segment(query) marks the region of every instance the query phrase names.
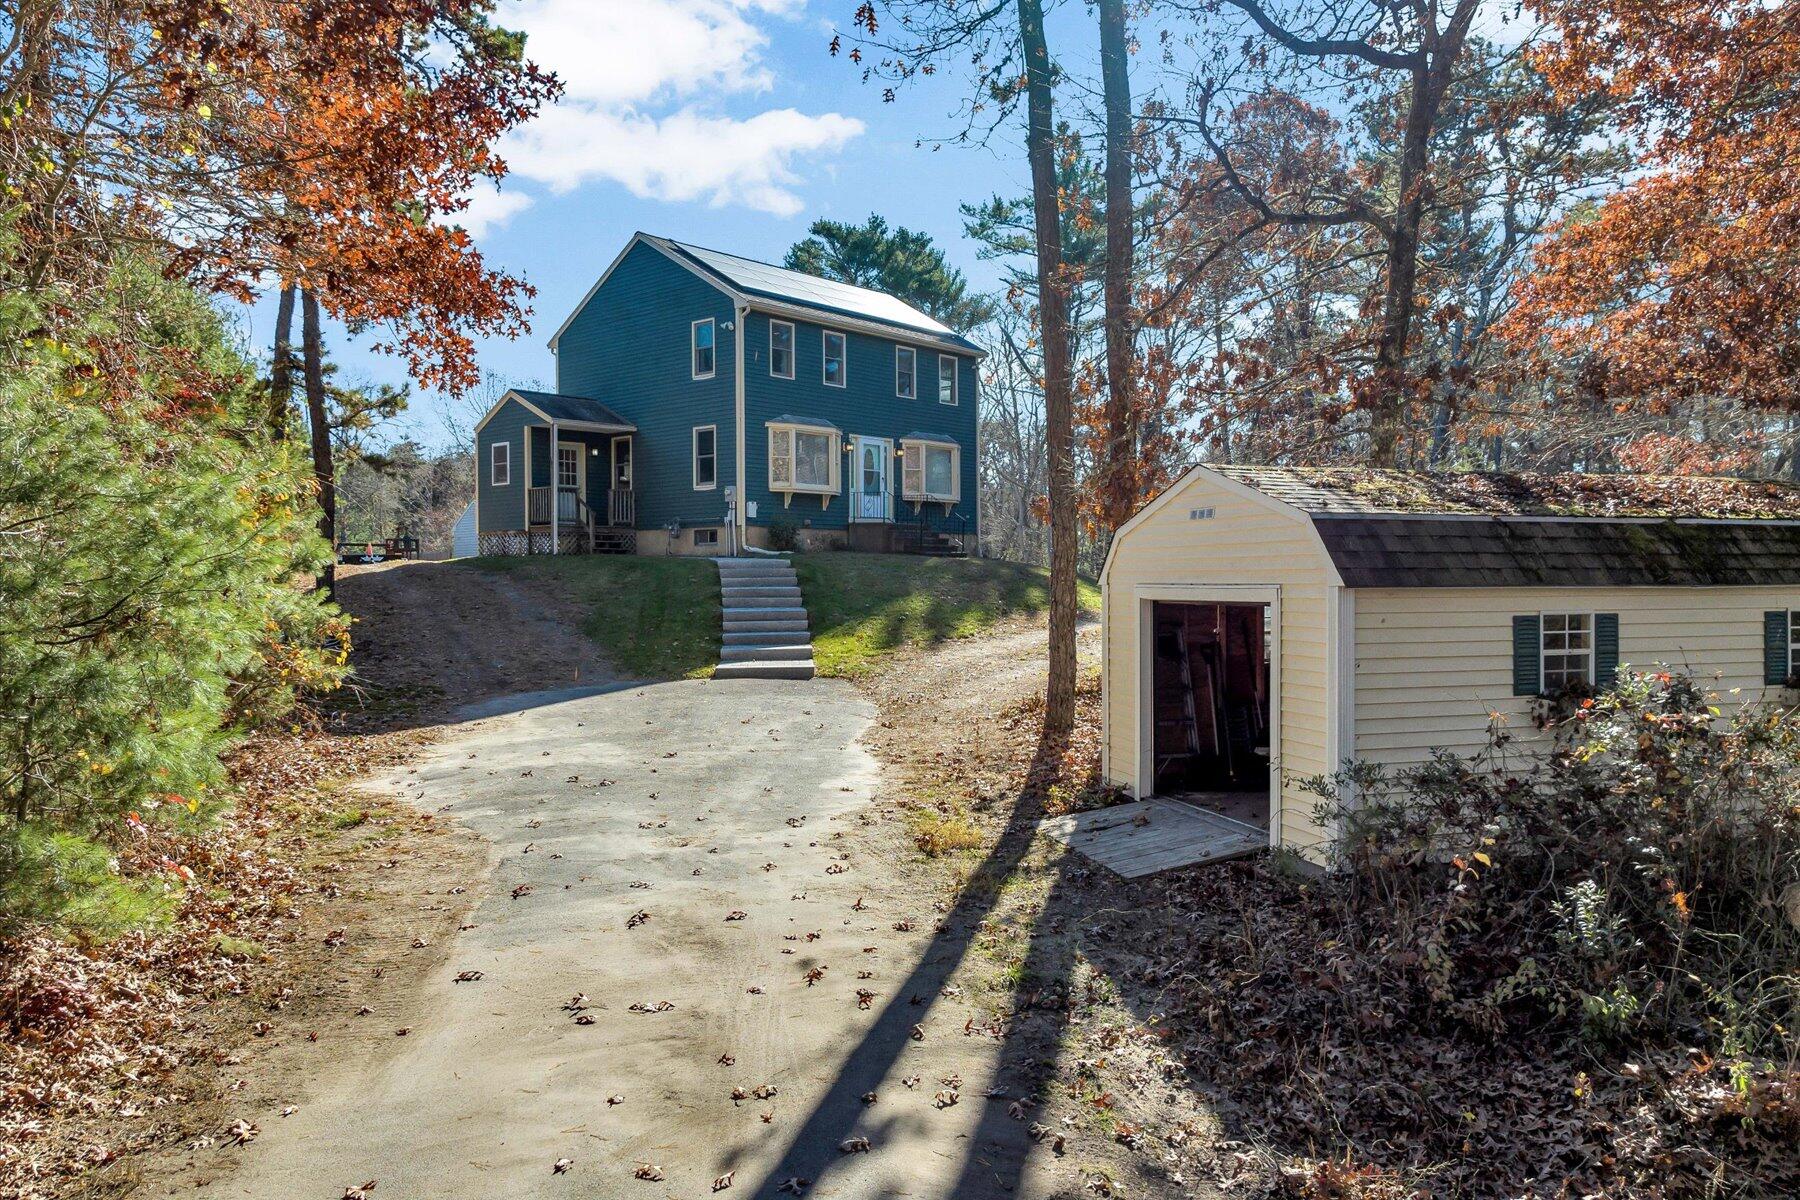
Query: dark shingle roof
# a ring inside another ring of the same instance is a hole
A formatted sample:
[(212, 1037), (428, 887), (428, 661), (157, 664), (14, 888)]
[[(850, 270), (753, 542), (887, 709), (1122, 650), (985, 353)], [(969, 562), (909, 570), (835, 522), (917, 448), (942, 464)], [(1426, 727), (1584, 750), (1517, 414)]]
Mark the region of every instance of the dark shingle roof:
[(932, 339), (972, 351), (980, 349), (955, 331), (906, 302), (890, 294), (834, 280), (822, 278), (735, 255), (664, 238), (645, 237), (671, 252), (688, 259), (739, 292), (814, 310), (867, 320), (927, 335)]
[(1712, 521), (1496, 518), (1453, 519), (1363, 514), (1315, 514), (1312, 521), (1346, 587), (1657, 586), (1800, 585), (1800, 523), (1768, 520)]
[(635, 430), (635, 425), (620, 416), (600, 401), (584, 397), (512, 388), (512, 392), (554, 420), (584, 422), (598, 425), (615, 426), (625, 431)]
[(1253, 467), (1208, 464), (1210, 469), (1309, 513), (1383, 513), (1518, 516), (1722, 518), (1741, 519), (1800, 518), (1800, 488), (1783, 483), (1714, 477), (1619, 474), (1509, 474), (1470, 472), (1416, 472), (1353, 467)]

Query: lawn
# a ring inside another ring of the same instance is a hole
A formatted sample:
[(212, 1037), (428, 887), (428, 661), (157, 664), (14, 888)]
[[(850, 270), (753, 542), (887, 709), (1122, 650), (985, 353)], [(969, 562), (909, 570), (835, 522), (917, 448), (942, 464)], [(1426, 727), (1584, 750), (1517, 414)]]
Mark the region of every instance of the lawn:
[[(816, 665), (821, 675), (850, 677), (869, 671), (883, 654), (901, 646), (929, 644), (983, 633), (1005, 618), (1045, 613), (1050, 595), (1046, 570), (998, 561), (855, 553), (823, 553), (793, 556), (812, 627)], [(649, 679), (705, 676), (718, 660), (721, 626), (717, 571), (709, 560), (667, 557), (575, 555), (563, 557), (489, 558), (473, 562), (481, 569), (522, 574), (575, 601), (587, 614), (585, 628), (623, 675)], [(1083, 612), (1098, 613), (1099, 593), (1092, 580), (1080, 580), (1078, 601)]]
[[(815, 659), (820, 674), (851, 677), (871, 669), (884, 653), (905, 645), (929, 644), (982, 633), (1008, 617), (1043, 614), (1050, 603), (1047, 571), (1002, 561), (856, 553), (824, 553), (794, 556), (795, 564), (812, 625)], [(1099, 590), (1090, 579), (1078, 582), (1078, 602), (1083, 612), (1098, 613)]]
[(587, 614), (583, 627), (623, 676), (652, 679), (706, 676), (718, 660), (721, 626), (718, 572), (709, 560), (677, 557), (573, 555), (481, 559), (473, 561), (480, 569), (515, 573), (535, 580), (576, 602)]

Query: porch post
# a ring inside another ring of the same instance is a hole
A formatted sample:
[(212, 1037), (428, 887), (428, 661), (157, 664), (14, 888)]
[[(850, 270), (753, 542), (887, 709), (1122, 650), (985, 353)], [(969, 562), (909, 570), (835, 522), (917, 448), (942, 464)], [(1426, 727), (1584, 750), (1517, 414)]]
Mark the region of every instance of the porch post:
[(558, 444), (559, 436), (557, 423), (553, 418), (550, 422), (551, 527), (552, 543), (552, 555), (560, 553), (559, 521), (560, 509), (560, 494), (558, 474), (559, 464)]

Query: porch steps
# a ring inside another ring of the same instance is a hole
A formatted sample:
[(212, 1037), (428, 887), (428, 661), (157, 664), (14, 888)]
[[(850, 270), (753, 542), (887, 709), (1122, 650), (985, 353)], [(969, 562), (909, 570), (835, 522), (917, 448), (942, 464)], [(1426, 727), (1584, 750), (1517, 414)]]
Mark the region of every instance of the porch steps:
[(815, 672), (808, 618), (795, 571), (785, 559), (722, 558), (715, 560), (719, 569), (723, 617), (723, 631), (719, 665), (715, 667), (714, 678), (774, 678), (811, 679)]

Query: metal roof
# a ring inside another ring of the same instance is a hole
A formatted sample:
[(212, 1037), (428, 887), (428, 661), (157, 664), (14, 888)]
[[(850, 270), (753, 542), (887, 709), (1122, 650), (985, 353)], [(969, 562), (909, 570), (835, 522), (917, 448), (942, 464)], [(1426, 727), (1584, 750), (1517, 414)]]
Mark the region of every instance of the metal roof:
[(551, 419), (559, 421), (571, 421), (618, 428), (623, 431), (635, 431), (636, 426), (619, 415), (600, 401), (585, 397), (519, 389), (510, 389), (512, 393)]
[(1513, 518), (1504, 517), (1449, 519), (1388, 514), (1314, 514), (1311, 520), (1345, 585), (1352, 588), (1451, 587), (1737, 586), (1800, 584), (1800, 523), (1768, 520), (1701, 521)]
[(1800, 519), (1800, 488), (1785, 483), (1718, 477), (1575, 473), (1559, 474), (1401, 471), (1354, 467), (1259, 467), (1206, 464), (1208, 469), (1303, 511), (1317, 514), (1378, 513), (1596, 518), (1636, 517), (1745, 520)]
[(893, 295), (847, 283), (819, 277), (719, 251), (649, 235), (641, 236), (693, 261), (739, 292), (830, 314), (837, 314), (915, 331), (938, 341), (949, 341), (973, 351), (979, 348), (954, 330)]

